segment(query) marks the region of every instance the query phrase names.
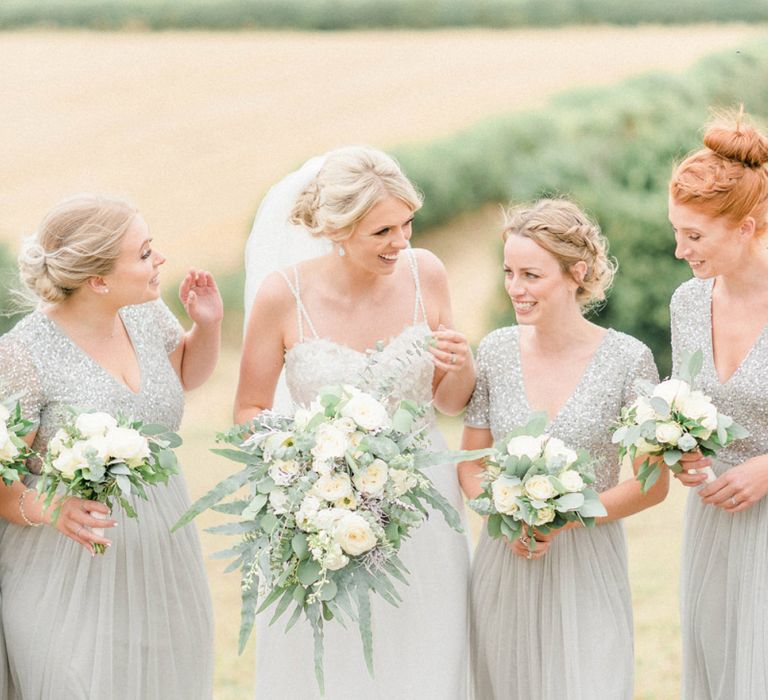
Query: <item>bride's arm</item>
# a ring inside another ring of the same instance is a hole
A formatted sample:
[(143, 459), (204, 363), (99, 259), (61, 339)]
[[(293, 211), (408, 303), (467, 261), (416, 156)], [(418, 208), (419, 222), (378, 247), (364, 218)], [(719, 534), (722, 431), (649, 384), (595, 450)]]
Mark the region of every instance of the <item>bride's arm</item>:
[(453, 323), (450, 296), (446, 271), (442, 263), (434, 254), (422, 249), (416, 251), (421, 280), (430, 322), (436, 344), (429, 348), (434, 357), (435, 369), (433, 384), (434, 405), (442, 412), (448, 415), (456, 415), (464, 409), (470, 398), (475, 385), (475, 369), (472, 353), (466, 338), (463, 334), (453, 328)]
[(239, 380), (234, 407), (234, 421), (239, 424), (248, 422), (263, 410), (271, 408), (277, 383), (284, 361), (284, 330), (286, 318), (293, 318), (295, 302), (284, 282), (276, 272), (265, 279), (255, 298), (244, 339), (240, 368)]

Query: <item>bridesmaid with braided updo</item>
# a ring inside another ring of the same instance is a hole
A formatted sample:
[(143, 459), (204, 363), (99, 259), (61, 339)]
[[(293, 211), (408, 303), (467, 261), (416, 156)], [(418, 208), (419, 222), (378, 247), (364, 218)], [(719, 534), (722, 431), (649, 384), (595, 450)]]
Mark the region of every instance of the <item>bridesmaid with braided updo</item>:
[[(676, 257), (688, 262), (695, 277), (677, 288), (671, 303), (673, 362), (678, 365), (684, 352), (703, 350), (704, 363), (696, 386), (710, 396), (722, 412), (731, 416), (750, 432), (750, 436), (720, 451), (715, 461), (694, 456), (677, 478), (691, 489), (686, 507), (681, 586), (681, 628), (683, 644), (682, 696), (687, 700), (754, 700), (768, 697), (768, 450), (768, 414), (766, 394), (768, 378), (768, 136), (749, 124), (741, 113), (713, 123), (705, 132), (704, 147), (687, 158), (675, 168), (669, 187), (669, 218), (675, 232)], [(711, 484), (699, 469), (711, 465), (717, 477)]]
[[(0, 588), (2, 592), (2, 626), (10, 672), (10, 695), (25, 700), (209, 700), (212, 693), (212, 612), (198, 537), (193, 525), (170, 534), (170, 528), (190, 505), (181, 473), (147, 490), (147, 500), (128, 497), (139, 519), (128, 518), (118, 505), (106, 523), (94, 518), (94, 513), (107, 514), (104, 505), (74, 497), (63, 498), (46, 509), (35, 488), (41, 466), (38, 460), (29, 463), (31, 476), (0, 491)], [(194, 325), (187, 333), (160, 299), (160, 269), (165, 260), (137, 209), (122, 200), (85, 194), (62, 202), (50, 212), (19, 255), (20, 275), (40, 305), (0, 339), (0, 399), (20, 395), (25, 416), (38, 424), (29, 439), (40, 454), (61, 425), (68, 406), (92, 409), (177, 429), (182, 415), (185, 390), (199, 386), (211, 373), (217, 360), (223, 307), (215, 283), (208, 273), (191, 270), (180, 287), (180, 297)], [(104, 555), (92, 556), (95, 542), (109, 546)], [(51, 520), (55, 505), (61, 506), (57, 522)], [(107, 525), (106, 538), (93, 530)]]
[[(667, 470), (645, 495), (635, 479), (619, 480), (618, 448), (611, 443), (612, 426), (622, 407), (635, 400), (635, 379), (657, 381), (657, 372), (650, 350), (634, 337), (595, 325), (584, 318), (584, 311), (605, 298), (615, 267), (607, 253), (607, 241), (588, 217), (569, 201), (546, 199), (510, 210), (504, 232), (504, 281), (519, 325), (497, 329), (483, 340), (478, 350), (477, 385), (466, 414), (463, 447), (467, 449), (485, 448), (528, 420), (532, 411), (545, 411), (549, 418), (547, 433), (575, 449), (586, 449), (595, 460), (596, 488), (608, 514), (589, 530), (572, 523), (548, 534), (535, 533), (535, 550), (530, 553), (526, 534), (513, 542), (481, 535), (473, 566), (471, 582), (471, 648), (474, 695), (478, 700), (629, 700), (633, 695), (633, 625), (625, 543), (621, 519), (662, 501), (668, 490)], [(460, 482), (469, 499), (480, 495), (480, 463), (467, 462), (460, 465)]]

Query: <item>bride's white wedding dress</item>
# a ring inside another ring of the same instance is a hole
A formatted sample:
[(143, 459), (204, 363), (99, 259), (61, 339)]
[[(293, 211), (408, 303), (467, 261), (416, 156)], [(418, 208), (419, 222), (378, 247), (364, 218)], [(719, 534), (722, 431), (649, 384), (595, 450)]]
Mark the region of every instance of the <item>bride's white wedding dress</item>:
[[(467, 696), (467, 610), (469, 554), (467, 537), (452, 530), (439, 513), (431, 511), (429, 520), (402, 546), (401, 557), (410, 572), (408, 586), (398, 586), (404, 601), (396, 608), (372, 594), (374, 662), (375, 678), (371, 678), (365, 665), (359, 632), (354, 622), (345, 629), (336, 620), (325, 624), (325, 700), (387, 699), (464, 700)], [(286, 380), (293, 400), (298, 404), (307, 405), (323, 386), (335, 383), (351, 383), (365, 390), (377, 390), (379, 384), (397, 377), (395, 395), (422, 403), (432, 400), (433, 365), (430, 354), (417, 345), (431, 332), (426, 322), (415, 257), (407, 249), (416, 291), (413, 321), (382, 348), (366, 354), (319, 336), (302, 303), (300, 281), (296, 267), (286, 280), (296, 299), (300, 341), (285, 353)], [(314, 673), (312, 632), (310, 626), (302, 621), (285, 634), (286, 617), (269, 626), (269, 611), (257, 617), (257, 659), (255, 685), (257, 700), (302, 700), (320, 697)], [(438, 489), (461, 514), (464, 508), (454, 464), (431, 467), (427, 472)], [(435, 450), (445, 449), (445, 444), (431, 417), (430, 434)]]

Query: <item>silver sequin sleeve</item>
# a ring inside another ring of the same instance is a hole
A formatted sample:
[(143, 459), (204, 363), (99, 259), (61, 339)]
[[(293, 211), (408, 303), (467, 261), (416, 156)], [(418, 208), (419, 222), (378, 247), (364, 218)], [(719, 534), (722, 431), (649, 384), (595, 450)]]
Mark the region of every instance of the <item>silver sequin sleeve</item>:
[(478, 347), (476, 365), (476, 385), (465, 413), (464, 424), (468, 427), (489, 429), (490, 425), (490, 419), (489, 410), (490, 406), (489, 397), (487, 357), (488, 353), (488, 344), (485, 338)]
[(24, 416), (28, 419), (38, 421), (40, 412), (44, 402), (43, 390), (36, 366), (28, 349), (20, 338), (14, 335), (6, 334), (0, 338), (0, 400), (6, 401), (13, 398), (20, 400)]

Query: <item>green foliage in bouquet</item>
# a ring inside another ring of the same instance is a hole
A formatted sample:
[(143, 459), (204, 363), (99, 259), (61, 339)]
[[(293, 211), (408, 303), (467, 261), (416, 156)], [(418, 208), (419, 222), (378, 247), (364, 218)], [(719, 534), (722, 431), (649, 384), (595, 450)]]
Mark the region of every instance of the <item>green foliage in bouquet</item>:
[(29, 473), (26, 463), (34, 454), (23, 438), (30, 433), (36, 424), (32, 421), (25, 419), (19, 401), (12, 398), (0, 403), (0, 477), (5, 484), (9, 486)]

